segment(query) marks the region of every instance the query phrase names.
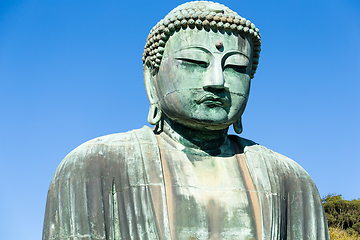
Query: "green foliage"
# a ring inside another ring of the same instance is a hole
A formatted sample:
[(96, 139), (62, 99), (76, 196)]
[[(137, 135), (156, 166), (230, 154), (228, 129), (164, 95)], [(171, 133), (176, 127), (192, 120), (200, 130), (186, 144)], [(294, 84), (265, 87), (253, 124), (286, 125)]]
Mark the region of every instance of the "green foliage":
[[(341, 230), (341, 234), (347, 234), (348, 236), (359, 237), (360, 235), (360, 199), (356, 199), (349, 201), (343, 199), (341, 195), (329, 194), (322, 199), (322, 201), (325, 211), (328, 223), (330, 229), (336, 232)], [(337, 238), (334, 237), (330, 239), (340, 239), (342, 238)]]
[(329, 227), (329, 231), (330, 237), (331, 240), (360, 240), (360, 237), (358, 236), (348, 234), (346, 231), (339, 228)]

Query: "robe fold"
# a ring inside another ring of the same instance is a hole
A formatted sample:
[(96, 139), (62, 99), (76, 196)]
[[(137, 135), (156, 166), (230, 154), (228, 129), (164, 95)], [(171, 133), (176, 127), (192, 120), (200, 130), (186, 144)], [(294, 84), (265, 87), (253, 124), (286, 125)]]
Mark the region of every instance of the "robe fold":
[[(45, 216), (43, 234), (43, 240), (112, 240), (129, 239), (170, 240), (171, 238), (164, 179), (158, 143), (155, 135), (151, 129), (146, 126), (140, 129), (124, 133), (108, 135), (91, 140), (79, 146), (66, 156), (57, 169), (49, 188)], [(290, 159), (253, 142), (236, 136), (229, 136), (232, 140), (236, 141), (245, 154), (247, 168), (252, 180), (254, 188), (249, 190), (257, 199), (258, 206), (253, 206), (260, 209), (261, 240), (297, 239), (322, 240), (329, 239), (327, 224), (320, 197), (315, 185), (310, 177), (303, 168)]]

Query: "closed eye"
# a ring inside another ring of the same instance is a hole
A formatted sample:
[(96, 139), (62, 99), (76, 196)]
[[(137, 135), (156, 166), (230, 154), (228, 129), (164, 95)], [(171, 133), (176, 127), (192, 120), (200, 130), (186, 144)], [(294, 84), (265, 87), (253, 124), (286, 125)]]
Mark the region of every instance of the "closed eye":
[(200, 66), (204, 68), (207, 68), (208, 67), (208, 63), (204, 61), (194, 59), (184, 58), (179, 58), (181, 57), (177, 58), (176, 59), (188, 64), (196, 65)]
[(231, 69), (239, 73), (246, 73), (247, 67), (248, 66), (243, 66), (237, 65), (227, 64), (224, 69)]

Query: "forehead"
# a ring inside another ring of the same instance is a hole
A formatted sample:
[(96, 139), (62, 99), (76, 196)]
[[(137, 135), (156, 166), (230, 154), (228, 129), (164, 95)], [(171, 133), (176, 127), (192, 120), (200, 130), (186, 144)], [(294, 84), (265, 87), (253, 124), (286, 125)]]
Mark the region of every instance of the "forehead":
[[(211, 30), (207, 31), (205, 30), (191, 29), (187, 28), (187, 29), (174, 32), (167, 42), (165, 48), (164, 55), (174, 53), (180, 50), (185, 49), (189, 47), (202, 47), (208, 49), (210, 52), (215, 53), (225, 52), (233, 50), (239, 51), (245, 55), (250, 58), (252, 51), (251, 42), (248, 37), (243, 36), (238, 34), (237, 35), (219, 32), (215, 32)], [(221, 40), (223, 43), (223, 47), (220, 51), (216, 48), (215, 43), (217, 40)]]

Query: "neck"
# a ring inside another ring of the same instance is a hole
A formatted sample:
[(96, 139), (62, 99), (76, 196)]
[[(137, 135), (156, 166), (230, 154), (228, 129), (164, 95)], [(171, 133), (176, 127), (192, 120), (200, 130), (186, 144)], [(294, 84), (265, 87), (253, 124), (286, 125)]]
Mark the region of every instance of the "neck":
[(187, 147), (195, 148), (203, 150), (207, 150), (216, 149), (222, 146), (227, 138), (227, 134), (228, 128), (221, 130), (198, 130), (191, 128), (185, 126), (175, 122), (165, 117), (162, 123), (161, 127), (163, 131), (173, 139), (178, 142)]

